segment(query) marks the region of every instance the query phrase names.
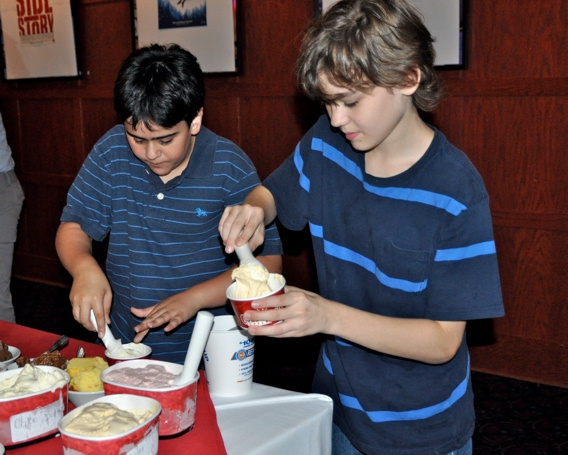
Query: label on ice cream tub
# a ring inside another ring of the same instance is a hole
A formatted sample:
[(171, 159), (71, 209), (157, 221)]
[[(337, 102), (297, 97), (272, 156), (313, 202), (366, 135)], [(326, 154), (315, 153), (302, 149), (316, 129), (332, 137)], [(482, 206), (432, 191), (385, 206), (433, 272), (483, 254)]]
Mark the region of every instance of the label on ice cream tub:
[(143, 439), (131, 449), (126, 452), (125, 451), (126, 455), (142, 455), (157, 454), (158, 452), (159, 437), (158, 430), (158, 425), (154, 425), (149, 433), (145, 435)]
[(60, 395), (59, 400), (45, 406), (37, 408), (33, 410), (14, 415), (10, 417), (10, 429), (12, 442), (16, 443), (35, 438), (57, 429), (58, 423), (63, 417), (65, 409), (62, 393)]

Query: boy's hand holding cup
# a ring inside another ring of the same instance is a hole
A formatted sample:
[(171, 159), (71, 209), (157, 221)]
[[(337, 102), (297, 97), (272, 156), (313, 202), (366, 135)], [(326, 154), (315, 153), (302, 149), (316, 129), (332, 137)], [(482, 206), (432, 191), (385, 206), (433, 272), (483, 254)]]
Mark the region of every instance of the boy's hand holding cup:
[(232, 278), (236, 281), (228, 287), (226, 293), (227, 297), (230, 301), (238, 321), (239, 327), (246, 329), (251, 325), (273, 325), (282, 321), (246, 321), (244, 318), (244, 313), (249, 310), (256, 311), (263, 311), (267, 309), (258, 309), (252, 308), (251, 303), (256, 300), (274, 295), (283, 294), (286, 282), (282, 275), (274, 273), (269, 273), (267, 269), (257, 260), (252, 255), (249, 250), (245, 247), (244, 251), (237, 249), (237, 253), (241, 262), (239, 267), (233, 271)]

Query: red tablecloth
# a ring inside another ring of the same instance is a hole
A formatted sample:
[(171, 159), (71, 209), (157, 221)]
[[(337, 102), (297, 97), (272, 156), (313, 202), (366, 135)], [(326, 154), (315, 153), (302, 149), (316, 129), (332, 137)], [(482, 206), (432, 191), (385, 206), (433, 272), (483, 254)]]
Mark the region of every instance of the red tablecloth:
[[(160, 438), (159, 445), (159, 455), (187, 453), (194, 455), (226, 455), (226, 449), (217, 422), (216, 413), (209, 394), (206, 381), (201, 370), (201, 378), (199, 382), (195, 424), (193, 429), (178, 436)], [(62, 334), (55, 334), (34, 329), (16, 324), (0, 321), (0, 339), (9, 345), (19, 348), (23, 356), (32, 358), (38, 356), (52, 345)], [(60, 438), (56, 435), (41, 441), (6, 448), (6, 455), (21, 455), (25, 454), (40, 455), (62, 454), (63, 450)], [(73, 358), (81, 345), (84, 349), (86, 356), (99, 356), (104, 357), (104, 347), (99, 345), (70, 338), (69, 343), (61, 352), (66, 358)], [(69, 403), (71, 409), (73, 405)]]

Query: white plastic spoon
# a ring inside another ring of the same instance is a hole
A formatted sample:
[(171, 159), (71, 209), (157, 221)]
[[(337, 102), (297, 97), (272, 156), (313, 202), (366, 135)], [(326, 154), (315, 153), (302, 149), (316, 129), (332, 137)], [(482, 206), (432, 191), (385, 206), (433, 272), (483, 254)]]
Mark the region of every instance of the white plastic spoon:
[(252, 252), (248, 243), (241, 246), (236, 246), (235, 251), (239, 259), (240, 266), (244, 266), (257, 265), (261, 267), (266, 268), (259, 260), (255, 258)]
[(212, 313), (205, 311), (198, 311), (195, 324), (184, 363), (182, 372), (174, 378), (174, 385), (179, 385), (191, 382), (195, 377), (202, 356), (214, 321), (214, 317)]
[[(122, 345), (121, 340), (114, 337), (110, 329), (106, 323), (105, 326), (105, 334), (101, 339), (103, 343), (109, 352), (109, 353), (123, 346)], [(96, 319), (93, 311), (91, 308), (90, 315), (90, 319), (98, 333), (98, 329)]]

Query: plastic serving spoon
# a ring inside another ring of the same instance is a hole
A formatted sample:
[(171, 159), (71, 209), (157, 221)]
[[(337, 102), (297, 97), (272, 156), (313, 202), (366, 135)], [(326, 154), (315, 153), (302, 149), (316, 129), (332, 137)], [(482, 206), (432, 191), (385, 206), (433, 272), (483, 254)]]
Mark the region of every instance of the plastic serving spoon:
[[(105, 325), (105, 333), (101, 340), (109, 352), (111, 352), (123, 346), (120, 339), (116, 339), (113, 335), (110, 329), (106, 323)], [(93, 311), (91, 308), (90, 315), (90, 319), (96, 330), (98, 330), (96, 319)]]
[(209, 336), (214, 321), (214, 317), (212, 313), (205, 311), (198, 311), (195, 324), (184, 363), (182, 372), (174, 378), (174, 385), (179, 385), (191, 382), (195, 376)]
[(248, 243), (241, 246), (236, 246), (235, 251), (239, 259), (240, 266), (246, 265), (244, 266), (249, 266), (256, 265), (265, 268), (265, 267), (259, 260), (255, 258), (252, 252)]

